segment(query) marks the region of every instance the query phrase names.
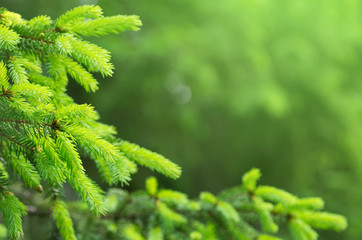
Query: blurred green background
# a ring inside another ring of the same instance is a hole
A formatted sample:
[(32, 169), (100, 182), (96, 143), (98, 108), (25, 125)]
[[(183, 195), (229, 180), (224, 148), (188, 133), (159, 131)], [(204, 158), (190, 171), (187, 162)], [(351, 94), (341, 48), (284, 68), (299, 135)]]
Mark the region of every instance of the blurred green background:
[[(38, 0), (2, 0), (1, 5), (21, 14), (28, 19), (40, 14), (45, 14), (55, 18), (68, 9), (84, 4), (98, 4), (104, 9), (105, 15), (134, 14), (141, 16), (144, 25), (139, 32), (126, 32), (118, 36), (111, 36), (91, 40), (111, 51), (116, 69), (113, 78), (101, 79), (100, 90), (94, 94), (88, 94), (75, 84), (69, 86), (70, 94), (80, 103), (92, 103), (100, 113), (102, 121), (116, 126), (121, 137), (160, 153), (182, 166), (184, 175), (177, 181), (171, 181), (160, 176), (163, 186), (183, 191), (195, 197), (200, 191), (207, 190), (216, 193), (225, 188), (239, 184), (241, 175), (252, 167), (260, 167), (263, 173), (262, 183), (284, 188), (301, 196), (321, 196), (327, 201), (326, 209), (348, 216), (350, 226), (345, 233), (321, 233), (321, 239), (361, 239), (362, 157), (362, 0), (226, 0), (222, 1), (160, 0), (155, 1), (127, 0), (64, 0), (60, 1)], [(145, 177), (153, 174), (141, 168), (128, 188), (135, 189), (142, 188)], [(88, 168), (93, 178), (98, 179), (90, 164)]]

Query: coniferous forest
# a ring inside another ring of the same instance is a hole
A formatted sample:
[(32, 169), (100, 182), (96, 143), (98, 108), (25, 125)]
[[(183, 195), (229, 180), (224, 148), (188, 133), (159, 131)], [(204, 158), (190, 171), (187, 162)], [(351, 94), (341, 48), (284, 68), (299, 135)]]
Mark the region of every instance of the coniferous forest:
[(0, 5), (0, 239), (134, 239), (161, 240), (176, 239), (309, 240), (360, 239), (362, 156), (362, 69), (361, 2), (357, 0), (336, 1), (324, 0), (287, 1), (277, 0), (176, 1), (81, 0), (77, 1), (3, 0)]

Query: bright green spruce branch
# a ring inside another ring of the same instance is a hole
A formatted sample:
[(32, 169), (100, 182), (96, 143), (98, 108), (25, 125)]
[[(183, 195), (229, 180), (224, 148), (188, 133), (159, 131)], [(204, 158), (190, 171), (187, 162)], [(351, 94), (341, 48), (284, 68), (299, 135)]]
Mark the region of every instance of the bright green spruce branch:
[[(126, 184), (131, 180), (131, 175), (137, 171), (137, 163), (177, 180), (181, 173), (180, 167), (161, 155), (124, 140), (118, 139), (114, 128), (101, 123), (98, 114), (91, 105), (76, 104), (66, 92), (69, 79), (73, 79), (87, 91), (97, 91), (98, 82), (91, 73), (97, 72), (104, 76), (112, 75), (114, 67), (110, 61), (110, 52), (94, 44), (84, 40), (83, 36), (99, 36), (129, 30), (138, 30), (141, 23), (137, 16), (122, 16), (104, 17), (100, 7), (87, 5), (72, 9), (54, 20), (47, 16), (39, 16), (29, 20), (24, 19), (18, 14), (0, 7), (0, 211), (10, 239), (19, 239), (23, 237), (22, 218), (27, 212), (27, 208), (19, 199), (23, 199), (22, 193), (12, 190), (12, 182), (21, 180), (26, 187), (41, 193), (48, 202), (48, 215), (52, 217), (63, 239), (88, 239), (87, 232), (97, 236), (98, 225), (105, 228), (104, 232), (113, 239), (278, 239), (276, 233), (283, 222), (288, 225), (295, 240), (314, 240), (318, 236), (314, 229), (344, 230), (347, 222), (341, 216), (320, 211), (323, 207), (323, 201), (318, 198), (300, 199), (282, 190), (266, 186), (257, 186), (256, 182), (260, 176), (259, 170), (253, 170), (243, 177), (244, 190), (227, 191), (219, 197), (207, 192), (201, 193), (199, 200), (190, 200), (186, 194), (166, 189), (159, 189), (155, 177), (147, 180), (146, 191), (129, 193), (119, 190), (110, 190), (105, 198), (102, 189), (87, 176), (83, 163), (82, 156), (86, 155), (93, 160), (103, 180), (111, 185)], [(68, 183), (80, 197), (81, 203), (69, 203), (62, 197), (63, 183)], [(85, 208), (101, 218), (86, 218)], [(254, 220), (260, 217), (260, 224)], [(74, 219), (76, 228), (72, 228)], [(28, 214), (35, 214), (34, 209)], [(98, 238), (105, 239), (105, 235)]]
[[(137, 30), (141, 23), (137, 16), (119, 16), (104, 17), (101, 8), (97, 6), (82, 6), (69, 11), (53, 21), (49, 16), (39, 16), (29, 20), (23, 19), (20, 15), (0, 8), (0, 154), (4, 175), (18, 177), (29, 187), (37, 191), (46, 192), (45, 196), (51, 200), (54, 210), (53, 215), (60, 232), (64, 239), (76, 239), (66, 203), (62, 200), (61, 193), (63, 183), (68, 182), (93, 213), (97, 215), (106, 213), (106, 208), (103, 202), (103, 191), (86, 175), (81, 158), (83, 152), (94, 160), (102, 177), (110, 184), (127, 183), (130, 179), (130, 175), (136, 171), (135, 159), (142, 159), (142, 165), (159, 171), (174, 178), (181, 174), (179, 167), (168, 160), (156, 154), (147, 154), (139, 148), (138, 152), (122, 150), (114, 140), (109, 141), (115, 133), (113, 129), (99, 123), (96, 111), (89, 105), (77, 105), (65, 92), (69, 78), (73, 79), (84, 87), (86, 91), (94, 91), (98, 89), (98, 83), (91, 73), (98, 72), (105, 76), (111, 76), (114, 67), (110, 61), (110, 53), (106, 50), (82, 39), (82, 36), (99, 36), (129, 30)], [(23, 235), (21, 218), (26, 212), (26, 207), (10, 192), (5, 184), (0, 184), (0, 210), (10, 238), (19, 239)]]
[(83, 202), (74, 202), (69, 204), (76, 228), (79, 232), (79, 239), (88, 239), (90, 235), (94, 239), (102, 239), (105, 235), (108, 239), (145, 240), (188, 239), (197, 240), (201, 239), (214, 240), (279, 240), (283, 239), (304, 240), (314, 240), (318, 239), (317, 229), (340, 231), (344, 230), (347, 226), (346, 220), (343, 216), (323, 211), (324, 205), (323, 200), (317, 197), (307, 198), (299, 198), (283, 190), (269, 186), (257, 185), (257, 181), (261, 175), (259, 169), (253, 169), (243, 176), (241, 185), (224, 191), (217, 196), (207, 192), (202, 192), (198, 199), (190, 199), (186, 194), (173, 190), (159, 188), (156, 178), (152, 177), (146, 180), (145, 190), (131, 193), (118, 189), (109, 189), (105, 201), (109, 211), (107, 215), (97, 219), (86, 217), (87, 213)]

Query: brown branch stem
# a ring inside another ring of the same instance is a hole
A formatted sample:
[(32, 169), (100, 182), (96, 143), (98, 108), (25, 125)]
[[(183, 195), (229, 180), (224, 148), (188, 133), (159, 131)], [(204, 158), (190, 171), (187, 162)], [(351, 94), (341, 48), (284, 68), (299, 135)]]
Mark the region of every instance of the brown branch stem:
[(38, 41), (40, 41), (42, 44), (47, 43), (51, 44), (55, 44), (55, 42), (47, 40), (46, 40), (39, 38), (32, 37), (28, 36), (20, 35), (20, 37), (33, 40)]
[(35, 149), (33, 148), (31, 148), (15, 140), (11, 137), (10, 137), (5, 134), (1, 132), (0, 131), (0, 135), (6, 138), (10, 141), (20, 146), (21, 147), (26, 149), (30, 151), (35, 151)]

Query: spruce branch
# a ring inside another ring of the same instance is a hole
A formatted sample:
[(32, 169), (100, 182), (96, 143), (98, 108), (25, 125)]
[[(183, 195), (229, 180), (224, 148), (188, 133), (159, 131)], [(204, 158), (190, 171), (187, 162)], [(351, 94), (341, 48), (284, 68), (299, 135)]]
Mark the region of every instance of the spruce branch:
[[(243, 183), (236, 190), (217, 195), (207, 192), (201, 193), (199, 199), (190, 199), (186, 194), (168, 189), (159, 189), (156, 177), (146, 180), (146, 190), (130, 193), (117, 189), (112, 189), (106, 194), (87, 174), (83, 165), (84, 155), (93, 160), (103, 181), (110, 185), (127, 184), (131, 181), (131, 175), (137, 171), (137, 165), (141, 165), (173, 179), (180, 178), (182, 168), (165, 157), (128, 141), (117, 139), (115, 128), (99, 122), (99, 116), (92, 106), (85, 104), (78, 104), (66, 93), (68, 82), (74, 80), (87, 91), (92, 92), (98, 90), (98, 82), (91, 73), (97, 72), (104, 76), (111, 76), (114, 68), (109, 51), (82, 38), (82, 36), (101, 36), (127, 30), (136, 31), (142, 24), (138, 17), (122, 15), (104, 17), (101, 7), (84, 5), (70, 10), (54, 20), (44, 15), (25, 20), (17, 14), (0, 7), (0, 49), (2, 56), (0, 63), (0, 208), (10, 239), (19, 239), (23, 236), (22, 218), (26, 213), (25, 200), (21, 190), (16, 193), (20, 200), (7, 188), (11, 182), (21, 179), (32, 194), (36, 191), (43, 192), (42, 197), (49, 201), (45, 213), (50, 213), (63, 239), (76, 239), (75, 230), (82, 224), (87, 227), (89, 219), (95, 226), (86, 230), (93, 233), (96, 228), (122, 239), (226, 239), (258, 240), (277, 239), (279, 225), (287, 224), (294, 239), (314, 240), (319, 236), (314, 229), (326, 229), (341, 231), (348, 227), (345, 217), (324, 211), (324, 201), (319, 198), (300, 198), (284, 190), (270, 186), (261, 186), (256, 183), (261, 176), (259, 169), (253, 169), (242, 177)], [(73, 204), (62, 197), (64, 183), (68, 183), (79, 197), (79, 201)], [(102, 218), (76, 218), (80, 211), (82, 216), (90, 212)], [(35, 201), (29, 207), (29, 214), (39, 214)]]

